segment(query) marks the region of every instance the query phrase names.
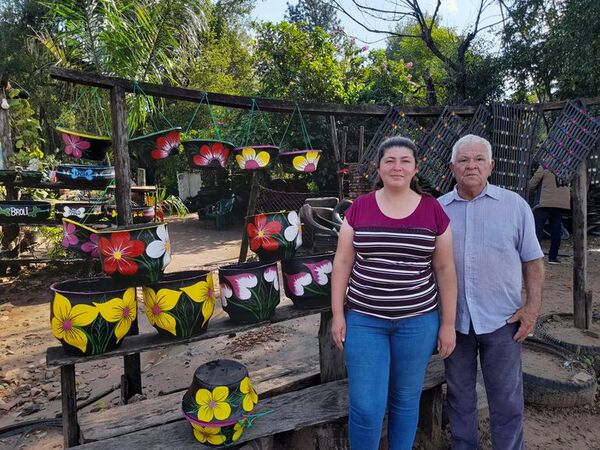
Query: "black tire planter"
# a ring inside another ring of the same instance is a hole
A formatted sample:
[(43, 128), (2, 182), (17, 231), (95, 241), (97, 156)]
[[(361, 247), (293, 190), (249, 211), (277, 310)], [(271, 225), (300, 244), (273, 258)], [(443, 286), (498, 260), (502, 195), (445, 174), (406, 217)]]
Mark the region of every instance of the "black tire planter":
[(281, 263), (284, 285), (286, 296), (290, 298), (296, 307), (300, 309), (310, 309), (329, 306), (331, 302), (331, 276), (334, 253), (321, 253), (323, 254), (299, 256), (292, 259), (284, 260)]
[(59, 201), (54, 204), (54, 216), (59, 222), (64, 218), (70, 218), (77, 221), (81, 220), (85, 222), (95, 222), (105, 218), (105, 214), (102, 208), (102, 204), (90, 202), (64, 201)]
[(278, 154), (279, 148), (273, 145), (247, 145), (249, 146), (238, 147), (233, 150), (233, 154), (237, 164), (241, 170), (258, 170), (267, 168), (271, 166), (275, 158)]
[(288, 259), (294, 257), (298, 248), (302, 245), (302, 226), (298, 214), (294, 211), (282, 211), (273, 213), (261, 214), (257, 214), (248, 218), (248, 223), (246, 229), (250, 249), (257, 254), (261, 262), (272, 262), (283, 259)]
[[(523, 371), (523, 385), (525, 402), (530, 404), (553, 407), (569, 407), (580, 406), (588, 404), (593, 404), (597, 387), (597, 382), (595, 376), (590, 373), (590, 380), (581, 383), (568, 381), (560, 381), (527, 373), (525, 368)], [(568, 360), (576, 359), (575, 356), (564, 350), (534, 338), (527, 338), (523, 344), (524, 348), (530, 348), (534, 350), (546, 352), (552, 355)]]
[(112, 140), (110, 136), (102, 136), (75, 131), (60, 127), (57, 127), (56, 130), (59, 134), (64, 144), (64, 153), (69, 156), (76, 159), (86, 159), (100, 161), (104, 160), (108, 149), (112, 144)]
[(1, 170), (0, 171), (0, 183), (10, 183), (14, 182), (17, 175), (17, 171), (16, 170), (8, 169), (3, 169)]
[(181, 143), (181, 127), (175, 127), (159, 131), (149, 134), (133, 138), (129, 140), (129, 148), (136, 152), (141, 160), (148, 162), (156, 162), (167, 158), (171, 156), (177, 156), (179, 152), (179, 148)]
[(33, 223), (46, 221), (49, 217), (51, 212), (51, 203), (46, 201), (22, 200), (7, 200), (3, 201), (0, 201), (0, 223)]
[(306, 149), (308, 150), (298, 150), (286, 152), (280, 152), (278, 156), (280, 162), (286, 172), (298, 173), (296, 172), (305, 173), (311, 173), (316, 172), (321, 155), (321, 150)]
[[(147, 223), (151, 222), (155, 219), (156, 213), (156, 208), (153, 206), (143, 206), (141, 207), (132, 207), (132, 220), (134, 224), (143, 223)], [(106, 207), (106, 217), (110, 220), (116, 224), (117, 216), (118, 215), (117, 211), (116, 206), (111, 205)]]
[(53, 284), (50, 289), (55, 293), (51, 305), (51, 325), (54, 336), (60, 341), (66, 352), (77, 355), (93, 355), (105, 353), (118, 347), (125, 336), (137, 327), (137, 308), (135, 288), (125, 288), (118, 286), (111, 278), (90, 278), (70, 280)]
[[(247, 415), (251, 414), (258, 402), (258, 396), (251, 383), (247, 368), (239, 362), (223, 359), (207, 362), (196, 369), (192, 382), (182, 399), (182, 412), (187, 421), (191, 424), (195, 437), (201, 442), (213, 445), (234, 445), (249, 425)], [(216, 428), (218, 433), (208, 435), (203, 431), (207, 428)]]
[(38, 183), (43, 179), (44, 175), (42, 172), (33, 170), (22, 170), (18, 172), (19, 176), (24, 183)]
[(204, 270), (192, 270), (165, 274), (162, 279), (157, 283), (144, 287), (145, 309), (149, 321), (159, 334), (166, 337), (187, 338), (199, 335), (205, 332), (214, 311), (215, 295), (212, 272)]
[(104, 188), (111, 183), (115, 176), (114, 166), (100, 166), (69, 164), (61, 164), (57, 166), (56, 176), (58, 180), (70, 186), (86, 188)]
[[(564, 341), (555, 336), (553, 336), (549, 329), (545, 326), (545, 323), (551, 320), (553, 316), (557, 316), (563, 319), (567, 319), (573, 322), (573, 314), (563, 313), (557, 313), (553, 314), (546, 314), (540, 317), (537, 322), (536, 334), (544, 340), (576, 354), (583, 355), (600, 356), (600, 345), (590, 345), (578, 344)], [(596, 322), (600, 322), (600, 317), (595, 312), (592, 316), (592, 321)]]
[(267, 320), (271, 317), (280, 301), (280, 294), (279, 279), (276, 262), (251, 262), (249, 263), (233, 264), (219, 267), (219, 279), (222, 305), (232, 321), (239, 324), (245, 324), (256, 323)]

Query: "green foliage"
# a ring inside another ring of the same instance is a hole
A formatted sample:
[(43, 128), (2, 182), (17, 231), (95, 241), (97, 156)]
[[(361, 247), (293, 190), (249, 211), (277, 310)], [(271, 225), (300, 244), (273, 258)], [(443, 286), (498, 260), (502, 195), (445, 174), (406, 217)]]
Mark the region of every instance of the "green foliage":
[(171, 195), (162, 201), (161, 205), (164, 211), (165, 215), (171, 215), (184, 216), (190, 213), (188, 209), (183, 202), (179, 197), (174, 195)]
[(296, 6), (286, 2), (287, 8), (285, 16), (286, 20), (292, 23), (304, 23), (309, 30), (319, 27), (324, 30), (330, 32), (337, 31), (341, 26), (335, 7), (322, 0), (299, 0)]
[(10, 110), (9, 116), (13, 141), (14, 143), (15, 153), (22, 152), (30, 156), (28, 158), (43, 158), (43, 153), (40, 148), (43, 141), (40, 133), (41, 129), (40, 123), (36, 116), (35, 112), (26, 98), (20, 98), (21, 90), (17, 89), (9, 89), (8, 94)]

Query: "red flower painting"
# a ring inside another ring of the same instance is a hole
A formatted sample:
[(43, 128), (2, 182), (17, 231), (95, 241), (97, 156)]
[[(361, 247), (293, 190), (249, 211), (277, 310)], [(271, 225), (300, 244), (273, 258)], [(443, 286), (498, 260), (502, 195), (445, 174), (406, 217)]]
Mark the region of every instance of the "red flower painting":
[(255, 217), (255, 223), (249, 223), (247, 227), (247, 232), (250, 239), (250, 247), (252, 251), (256, 251), (260, 247), (268, 251), (276, 251), (280, 243), (271, 236), (280, 233), (282, 227), (281, 223), (277, 221), (267, 222), (267, 218), (264, 214), (260, 214)]
[(172, 131), (165, 136), (159, 137), (156, 141), (156, 148), (151, 151), (151, 157), (156, 160), (167, 158), (171, 153), (179, 147), (180, 143), (180, 131)]
[(100, 238), (99, 245), (100, 251), (104, 257), (103, 260), (103, 270), (110, 275), (116, 272), (126, 276), (135, 274), (138, 269), (138, 264), (130, 258), (135, 258), (143, 254), (145, 249), (144, 241), (138, 240), (130, 240), (130, 233), (125, 231), (112, 233), (110, 240), (106, 238)]
[(216, 142), (210, 145), (206, 144), (201, 146), (199, 154), (193, 156), (193, 164), (200, 167), (225, 167), (229, 156), (230, 150), (224, 146), (221, 142)]

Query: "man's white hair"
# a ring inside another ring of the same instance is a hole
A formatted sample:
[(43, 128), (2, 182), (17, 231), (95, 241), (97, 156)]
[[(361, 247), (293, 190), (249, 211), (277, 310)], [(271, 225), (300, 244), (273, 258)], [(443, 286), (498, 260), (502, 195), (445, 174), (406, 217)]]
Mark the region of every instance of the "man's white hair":
[(492, 161), (492, 148), (490, 142), (486, 139), (477, 135), (472, 134), (468, 134), (460, 138), (452, 147), (451, 160), (452, 164), (456, 162), (456, 156), (458, 149), (462, 146), (469, 144), (480, 144), (484, 145), (487, 151), (489, 160)]

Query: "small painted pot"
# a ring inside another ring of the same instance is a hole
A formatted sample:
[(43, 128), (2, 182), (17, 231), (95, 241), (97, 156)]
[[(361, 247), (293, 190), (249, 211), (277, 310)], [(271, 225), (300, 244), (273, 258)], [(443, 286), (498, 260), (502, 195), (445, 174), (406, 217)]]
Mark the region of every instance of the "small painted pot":
[(84, 187), (94, 187), (103, 188), (109, 185), (115, 177), (114, 167), (110, 166), (94, 166), (86, 165), (62, 164), (57, 166), (56, 173), (57, 180), (67, 184)]
[(17, 171), (16, 170), (8, 169), (2, 169), (4, 170), (0, 170), (0, 182), (3, 183), (10, 183), (14, 182), (17, 175)]
[(184, 416), (192, 426), (195, 438), (202, 443), (217, 446), (234, 444), (239, 440), (248, 424), (248, 418), (258, 402), (258, 396), (252, 385), (246, 367), (235, 361), (222, 359), (208, 362), (197, 368), (192, 381), (182, 400), (182, 411)]
[(291, 172), (296, 172), (311, 173), (316, 171), (321, 155), (321, 150), (295, 150), (297, 151), (283, 152), (279, 153), (279, 160), (286, 171)]
[(159, 161), (165, 159), (170, 156), (178, 154), (181, 141), (181, 127), (175, 127), (130, 139), (129, 142), (129, 147), (137, 152), (141, 159), (148, 161)]
[(269, 167), (277, 154), (278, 154), (278, 147), (271, 145), (255, 145), (251, 146), (238, 147), (233, 150), (233, 152), (236, 161), (240, 169), (245, 170), (254, 170), (263, 169)]
[(333, 264), (334, 253), (322, 253), (324, 254), (311, 255), (296, 257), (292, 259), (283, 260), (281, 264), (284, 282), (285, 295), (290, 298), (296, 307), (302, 309), (308, 309), (322, 307), (330, 305), (331, 301), (331, 276)]
[(51, 286), (54, 296), (51, 305), (51, 324), (53, 335), (60, 341), (67, 352), (79, 355), (98, 355), (117, 348), (135, 323), (137, 315), (137, 308), (135, 288), (127, 288), (119, 287), (111, 278), (89, 278), (72, 280), (56, 283)]
[(51, 210), (51, 203), (46, 201), (22, 200), (7, 200), (3, 201), (0, 201), (0, 223), (32, 223), (45, 221), (49, 218)]
[(215, 293), (212, 272), (203, 270), (194, 270), (165, 274), (161, 281), (143, 288), (145, 303), (145, 311), (151, 325), (155, 327), (160, 334), (169, 337), (187, 338), (201, 334), (205, 332), (214, 310), (215, 300)]
[(100, 161), (104, 160), (108, 149), (111, 145), (112, 141), (110, 136), (102, 136), (84, 133), (60, 127), (57, 127), (56, 130), (59, 134), (64, 144), (64, 153), (76, 159), (86, 159)]
[(250, 217), (246, 229), (246, 233), (248, 237), (250, 249), (258, 255), (260, 261), (268, 262), (291, 258), (295, 255), (296, 251), (302, 244), (302, 225), (298, 214), (294, 211), (287, 212), (283, 211), (277, 213), (259, 214)]
[(205, 139), (197, 139), (182, 142), (183, 147), (189, 159), (191, 167), (203, 169), (222, 169), (226, 167), (230, 155), (235, 145), (225, 141)]
[(61, 220), (64, 218), (71, 218), (74, 220), (80, 220), (84, 222), (94, 221), (94, 222), (104, 218), (105, 214), (102, 209), (102, 204), (90, 202), (64, 201), (61, 201), (54, 203), (54, 215), (56, 219)]
[(43, 179), (44, 175), (42, 172), (33, 170), (20, 170), (18, 173), (19, 176), (24, 183), (38, 183)]
[(171, 260), (171, 246), (167, 229), (167, 223), (161, 224), (143, 224), (121, 227), (114, 227), (97, 231), (98, 237), (98, 244), (103, 271), (122, 286), (141, 286), (150, 285), (161, 280), (163, 276), (164, 270)]
[[(156, 214), (156, 208), (153, 206), (144, 206), (140, 207), (132, 207), (132, 217), (133, 223), (146, 223), (150, 222), (155, 218)], [(106, 217), (113, 221), (116, 221), (118, 214), (117, 208), (114, 206), (106, 206)]]
[(255, 323), (267, 320), (271, 317), (280, 301), (279, 277), (276, 263), (250, 262), (223, 266), (219, 268), (219, 277), (221, 300), (223, 308), (233, 322), (241, 324)]

